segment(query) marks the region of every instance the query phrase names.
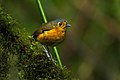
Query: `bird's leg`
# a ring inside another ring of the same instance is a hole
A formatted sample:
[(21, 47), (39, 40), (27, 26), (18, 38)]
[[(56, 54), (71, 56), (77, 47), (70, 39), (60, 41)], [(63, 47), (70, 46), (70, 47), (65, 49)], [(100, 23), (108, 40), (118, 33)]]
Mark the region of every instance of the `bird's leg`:
[[(49, 59), (50, 60), (56, 64), (54, 59), (53, 59), (52, 55), (49, 50), (48, 46), (45, 47), (43, 44), (42, 46), (46, 54)], [(46, 50), (46, 48), (47, 48), (47, 49)]]
[(48, 58), (51, 60), (51, 58), (48, 51), (44, 45), (42, 45), (43, 48)]
[(49, 50), (49, 48), (50, 47), (46, 46), (48, 53), (52, 61), (53, 58), (52, 55)]

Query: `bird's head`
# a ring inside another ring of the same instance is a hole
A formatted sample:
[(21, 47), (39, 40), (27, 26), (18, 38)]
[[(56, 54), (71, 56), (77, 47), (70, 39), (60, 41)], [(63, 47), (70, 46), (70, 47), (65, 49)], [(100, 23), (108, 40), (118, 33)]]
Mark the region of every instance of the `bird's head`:
[(52, 25), (54, 25), (54, 27), (59, 27), (66, 28), (72, 26), (66, 21), (68, 20), (60, 19), (62, 18), (51, 21)]

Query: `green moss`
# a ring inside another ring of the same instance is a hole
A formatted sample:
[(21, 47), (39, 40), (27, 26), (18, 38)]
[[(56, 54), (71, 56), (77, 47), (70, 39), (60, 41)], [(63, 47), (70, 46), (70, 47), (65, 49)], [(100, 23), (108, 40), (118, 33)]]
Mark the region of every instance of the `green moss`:
[[(25, 79), (28, 80), (66, 80), (70, 80), (70, 72), (65, 66), (62, 70), (59, 66), (56, 65), (51, 61), (46, 56), (40, 44), (39, 43), (34, 41), (34, 39), (28, 37), (30, 36), (28, 32), (24, 30), (23, 30), (15, 19), (13, 18), (8, 14), (1, 8), (0, 9), (0, 45), (1, 43), (0, 48), (0, 80), (7, 80), (11, 79), (14, 80), (19, 78), (21, 80)], [(24, 31), (24, 33), (22, 32)], [(10, 77), (11, 76), (13, 77)]]

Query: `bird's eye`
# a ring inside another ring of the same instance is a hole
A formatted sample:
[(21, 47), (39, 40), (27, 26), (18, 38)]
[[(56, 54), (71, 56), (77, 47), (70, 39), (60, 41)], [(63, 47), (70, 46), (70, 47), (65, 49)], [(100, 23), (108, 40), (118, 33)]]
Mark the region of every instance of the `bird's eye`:
[(59, 24), (60, 27), (62, 24), (62, 22), (57, 23)]

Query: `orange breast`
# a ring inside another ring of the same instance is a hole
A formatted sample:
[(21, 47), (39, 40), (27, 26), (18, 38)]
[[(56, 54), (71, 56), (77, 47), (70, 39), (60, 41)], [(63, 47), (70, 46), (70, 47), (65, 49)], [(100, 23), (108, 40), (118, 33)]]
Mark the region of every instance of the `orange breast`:
[(62, 42), (65, 38), (66, 28), (56, 28), (48, 31), (46, 31), (38, 36), (37, 39), (40, 43), (51, 46), (54, 46)]

